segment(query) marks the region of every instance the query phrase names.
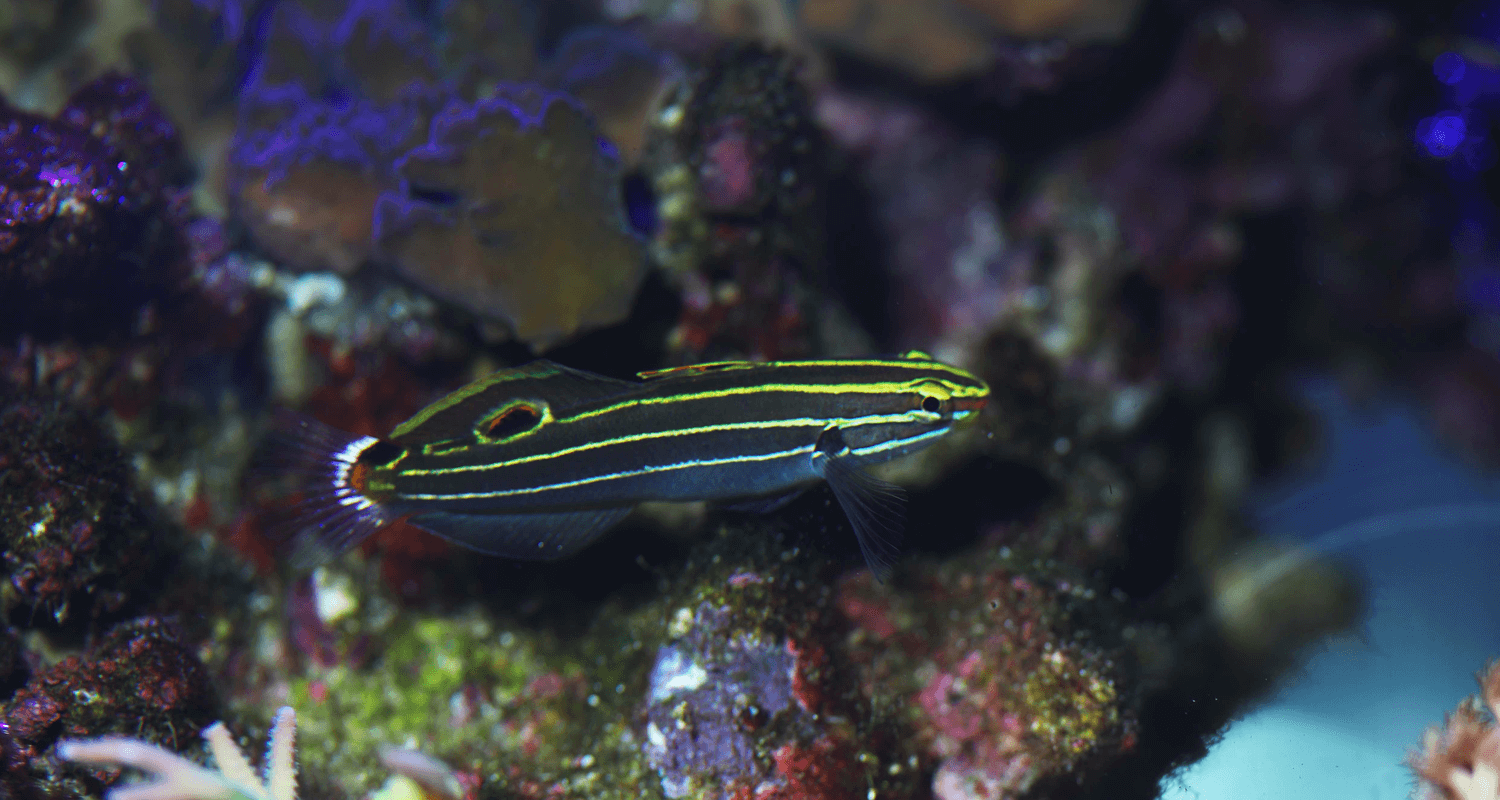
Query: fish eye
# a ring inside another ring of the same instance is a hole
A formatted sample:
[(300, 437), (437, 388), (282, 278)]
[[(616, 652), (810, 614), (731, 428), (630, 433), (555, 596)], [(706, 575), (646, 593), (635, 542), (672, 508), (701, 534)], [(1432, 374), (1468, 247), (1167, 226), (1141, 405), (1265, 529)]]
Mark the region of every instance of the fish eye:
[(942, 402), (939, 398), (932, 396), (925, 396), (922, 401), (921, 407), (923, 411), (935, 414), (939, 412), (942, 406)]

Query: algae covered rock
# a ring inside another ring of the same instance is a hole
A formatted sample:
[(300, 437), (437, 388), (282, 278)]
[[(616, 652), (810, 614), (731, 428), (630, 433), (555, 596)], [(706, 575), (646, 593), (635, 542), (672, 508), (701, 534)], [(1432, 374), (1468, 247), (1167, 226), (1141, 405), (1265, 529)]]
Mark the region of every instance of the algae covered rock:
[(863, 574), (841, 580), (837, 605), (852, 625), (846, 644), (850, 658), (858, 664), (864, 691), (899, 709), (929, 763), (935, 763), (931, 791), (940, 800), (1019, 796), (1041, 783), (1065, 777), (1082, 784), (1117, 757), (1133, 749), (1136, 737), (1135, 700), (1127, 682), (1131, 657), (1098, 615), (1109, 603), (1084, 584), (1010, 562), (1008, 550), (914, 568), (898, 586), (881, 586)]
[(6, 581), (1, 596), (7, 609), (21, 607), (52, 616), (61, 622), (76, 613), (86, 618), (116, 611), (145, 586), (145, 578), (156, 557), (153, 547), (158, 532), (134, 493), (127, 465), (111, 437), (82, 412), (70, 409), (57, 400), (12, 396), (0, 409), (0, 544)]
[[(837, 630), (830, 586), (804, 565), (764, 562), (736, 565), (734, 560), (709, 555), (707, 568), (684, 586), (687, 591), (666, 621), (668, 640), (657, 649), (640, 715), (645, 719), (643, 752), (660, 779), (660, 789), (668, 798), (841, 798), (875, 792), (880, 796), (907, 796), (912, 790), (915, 773), (903, 767), (911, 756), (891, 727), (892, 718), (876, 713), (854, 690), (854, 672), (842, 667), (831, 653)], [(745, 536), (766, 536), (766, 530), (736, 532)]]
[(24, 332), (46, 337), (92, 338), (126, 331), (143, 304), (173, 294), (185, 275), (187, 249), (179, 229), (184, 216), (175, 203), (182, 165), (176, 131), (136, 80), (111, 73), (81, 87), (55, 119), (14, 108), (0, 98), (0, 333)]
[(176, 629), (158, 619), (147, 618), (118, 626), (85, 654), (69, 657), (35, 675), (3, 706), (6, 761), (0, 785), (17, 797), (71, 797), (97, 794), (100, 788), (120, 780), (120, 771), (60, 767), (52, 750), (59, 740), (116, 734), (134, 736), (178, 752), (196, 745), (198, 732), (214, 720), (217, 704), (207, 671), (191, 647), (180, 641)]

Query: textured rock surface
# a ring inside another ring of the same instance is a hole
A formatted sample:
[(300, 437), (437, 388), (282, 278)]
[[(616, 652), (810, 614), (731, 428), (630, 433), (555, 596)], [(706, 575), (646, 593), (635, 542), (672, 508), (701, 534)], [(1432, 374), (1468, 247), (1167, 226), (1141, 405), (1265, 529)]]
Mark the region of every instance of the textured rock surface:
[(534, 85), (501, 86), (495, 97), (472, 104), (452, 102), (434, 116), (427, 142), (408, 151), (395, 165), (400, 188), (382, 195), (375, 209), (375, 243), (401, 274), (437, 295), (478, 314), (503, 319), (521, 339), (543, 348), (585, 329), (619, 322), (626, 316), (644, 273), (643, 250), (624, 213), (619, 185), (621, 175), (615, 155), (601, 143), (583, 109), (567, 97)]
[(0, 538), (7, 581), (3, 595), (6, 612), (19, 607), (63, 621), (71, 615), (105, 615), (120, 609), (136, 591), (148, 589), (147, 572), (159, 558), (152, 548), (159, 532), (135, 495), (129, 468), (113, 439), (90, 418), (53, 400), (9, 397), (0, 408)]

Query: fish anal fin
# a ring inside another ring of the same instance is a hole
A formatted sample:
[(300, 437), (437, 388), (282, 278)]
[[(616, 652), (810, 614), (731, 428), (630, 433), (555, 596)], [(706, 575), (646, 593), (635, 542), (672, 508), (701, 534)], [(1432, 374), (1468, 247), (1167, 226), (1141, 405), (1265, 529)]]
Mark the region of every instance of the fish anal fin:
[(441, 511), (424, 512), (409, 519), (410, 523), (456, 544), (482, 553), (522, 560), (553, 560), (567, 557), (584, 548), (630, 513), (631, 506), (566, 512), (513, 514), (462, 513)]
[(887, 580), (900, 551), (899, 547), (905, 522), (905, 492), (900, 487), (874, 477), (862, 469), (851, 455), (838, 429), (829, 429), (820, 437), (815, 457), (818, 469), (829, 485), (852, 526), (862, 553), (873, 574), (881, 582)]
[(808, 487), (801, 486), (792, 490), (778, 494), (766, 496), (752, 497), (725, 503), (720, 506), (726, 510), (743, 513), (767, 514), (775, 512), (783, 508), (804, 494)]

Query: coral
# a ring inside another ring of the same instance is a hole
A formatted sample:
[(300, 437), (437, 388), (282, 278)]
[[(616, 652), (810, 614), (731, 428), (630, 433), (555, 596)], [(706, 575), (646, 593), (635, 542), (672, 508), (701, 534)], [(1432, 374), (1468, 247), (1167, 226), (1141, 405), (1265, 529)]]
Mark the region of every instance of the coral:
[[(216, 771), (205, 769), (171, 751), (142, 740), (126, 737), (104, 737), (86, 740), (63, 740), (56, 747), (60, 759), (88, 764), (132, 767), (154, 777), (147, 783), (112, 789), (106, 794), (107, 800), (296, 800), (295, 730), (295, 713), (289, 705), (277, 711), (269, 736), (263, 776), (257, 777), (243, 751), (237, 745), (222, 722), (216, 722), (201, 733), (220, 769)], [(473, 800), (471, 795), (448, 766), (417, 751), (388, 747), (381, 750), (381, 762), (395, 774), (380, 788), (369, 796), (374, 800)]]
[(408, 94), (412, 87), (431, 85), (437, 76), (438, 66), (428, 44), (430, 34), (424, 25), (413, 17), (407, 4), (398, 0), (355, 0), (348, 3), (343, 15), (331, 29), (328, 44), (335, 49), (335, 74), (348, 83), (357, 95), (378, 102), (389, 102)]
[(853, 624), (846, 646), (860, 668), (866, 693), (902, 708), (927, 756), (938, 761), (931, 788), (939, 800), (1018, 796), (1045, 778), (1063, 775), (1082, 781), (1133, 746), (1135, 735), (1131, 704), (1116, 682), (1125, 668), (1125, 653), (1074, 635), (1071, 606), (1099, 602), (1091, 589), (1063, 578), (1047, 580), (1021, 573), (1006, 562), (1006, 554), (982, 555), (923, 569), (901, 588), (881, 587), (864, 574), (842, 580), (838, 590), (838, 607)]
[[(502, 324), (533, 347), (546, 347), (586, 329), (619, 322), (626, 316), (644, 272), (640, 245), (632, 235), (622, 202), (617, 150), (599, 137), (584, 109), (567, 95), (537, 85), (499, 81), (484, 65), (501, 67), (500, 75), (531, 66), (529, 56), (496, 54), (496, 40), (480, 34), (509, 20), (525, 30), (532, 13), (521, 3), (501, 4), (488, 11), (468, 2), (443, 4), (437, 21), (457, 28), (435, 55), (424, 24), (399, 2), (363, 0), (342, 7), (287, 2), (271, 11), (266, 44), (240, 103), (240, 118), (232, 157), (232, 192), (257, 241), (274, 255), (303, 270), (330, 270), (348, 275), (368, 261), (381, 261), (428, 292)], [(500, 40), (517, 35), (507, 28)]]
[(134, 493), (128, 468), (115, 443), (91, 419), (57, 401), (15, 396), (0, 411), (0, 535), (7, 581), (3, 595), (7, 609), (22, 607), (53, 615), (59, 622), (75, 614), (84, 619), (120, 610), (133, 595), (148, 587), (143, 581), (156, 559), (152, 544), (160, 540), (160, 533)]
[(384, 104), (363, 100), (339, 104), (316, 101), (295, 83), (265, 94), (263, 101), (253, 90), (241, 98), (242, 115), (267, 107), (296, 109), (276, 124), (263, 128), (241, 125), (231, 155), (231, 184), (239, 212), (260, 245), (273, 255), (310, 271), (352, 272), (372, 257), (372, 215), (380, 194), (398, 185), (389, 164), (423, 138), (436, 96), (421, 92)]
[[(1493, 300), (1483, 264), (1457, 275), (1448, 253), (1413, 259), (1426, 219), (1410, 198), (1400, 54), (1413, 35), (1388, 11), (1235, 0), (1208, 7), (1127, 0), (768, 0), (541, 2), (527, 0), (130, 0), (66, 5), (103, 29), (118, 8), (156, 14), (129, 48), (141, 82), (110, 74), (63, 101), (59, 86), (108, 62), (118, 32), (94, 29), (33, 78), (36, 49), (85, 26), (45, 14), (0, 31), (19, 89), (0, 115), (0, 376), (25, 396), (0, 406), (0, 529), (6, 556), (0, 686), (12, 694), (0, 732), (0, 793), (25, 799), (101, 792), (119, 770), (62, 764), (71, 755), (154, 768), (158, 780), (120, 792), (286, 797), (225, 753), (219, 775), (194, 768), (199, 727), (214, 716), (258, 739), (282, 703), (298, 706), (303, 795), (398, 798), (841, 800), (850, 797), (1144, 796), (1313, 637), (1359, 612), (1348, 577), (1325, 567), (1277, 570), (1235, 516), (1248, 484), (1280, 463), (1296, 425), (1267, 411), (1291, 359), (1361, 348), (1409, 370), (1458, 437), (1494, 449), (1495, 335), (1463, 316)], [(612, 374), (722, 357), (801, 358), (914, 348), (975, 368), (995, 390), (982, 427), (891, 470), (913, 481), (909, 558), (885, 586), (813, 551), (828, 543), (855, 554), (843, 517), (822, 488), (768, 516), (652, 508), (575, 560), (522, 566), (460, 552), (402, 523), (307, 575), (276, 552), (275, 505), (241, 482), (270, 406), (294, 406), (345, 429), (376, 436), (472, 376), (560, 344), (559, 361)], [(1438, 108), (1416, 135), (1440, 167), (1483, 163), (1476, 117)], [(1464, 747), (1490, 719), (1466, 716), (1422, 758), (1434, 782), (1488, 779)], [(142, 622), (67, 658), (66, 647), (141, 608), (185, 625), (181, 638)], [(129, 488), (132, 477), (188, 534), (158, 525)], [(57, 737), (113, 733), (150, 740), (61, 745)], [(228, 217), (191, 219), (188, 193)]]
[(669, 52), (655, 48), (641, 37), (629, 31), (602, 27), (578, 29), (560, 42), (551, 58), (542, 66), (537, 77), (538, 82), (564, 91), (575, 97), (593, 115), (603, 135), (615, 146), (626, 169), (634, 168), (641, 159), (652, 126), (653, 118), (666, 98), (674, 94), (686, 78), (685, 66)]
[(33, 676), (4, 706), (4, 721), (10, 749), (4, 781), (17, 796), (29, 796), (33, 784), (44, 792), (64, 791), (74, 795), (118, 779), (119, 771), (82, 771), (60, 767), (52, 756), (60, 738), (95, 737), (110, 734), (129, 734), (179, 751), (191, 743), (183, 734), (203, 728), (212, 717), (216, 702), (207, 672), (191, 648), (179, 641), (176, 632), (162, 621), (148, 618), (117, 626), (84, 656), (71, 656)]
[(376, 209), (374, 238), (381, 253), (402, 274), (437, 295), (479, 314), (506, 321), (518, 338), (542, 348), (583, 330), (624, 320), (644, 273), (641, 245), (630, 231), (621, 203), (619, 162), (602, 147), (583, 109), (566, 96), (531, 85), (502, 86), (495, 97), (472, 104), (451, 102), (433, 120), (428, 142), (408, 152), (396, 164), (401, 189), (382, 195)]
[[(390, 164), (425, 137), (430, 116), (445, 100), (444, 90), (431, 84), (431, 67), (418, 24), (399, 3), (365, 1), (324, 8), (307, 3), (281, 3), (270, 12), (265, 43), (239, 101), (238, 122), (229, 157), (230, 194), (259, 244), (274, 256), (306, 270), (350, 273), (371, 257), (371, 214), (379, 194), (397, 185)], [(420, 73), (408, 71), (416, 59)]]
[(113, 789), (109, 793), (110, 800), (229, 800), (243, 798), (250, 800), (296, 800), (294, 759), (295, 715), (291, 707), (283, 707), (277, 712), (268, 743), (264, 778), (258, 780), (245, 756), (221, 722), (215, 723), (202, 732), (219, 767), (218, 772), (204, 769), (171, 751), (138, 739), (123, 737), (104, 737), (86, 740), (64, 740), (57, 744), (58, 758), (87, 764), (129, 766), (156, 777), (146, 784)]
[[(77, 91), (57, 119), (47, 119), (0, 104), (0, 256), (0, 328), (57, 337), (63, 331), (77, 338), (121, 333), (136, 322), (143, 303), (170, 293), (185, 279), (187, 251), (178, 229), (184, 214), (174, 205), (180, 196), (173, 186), (181, 175), (174, 130), (133, 80), (109, 73)], [(45, 292), (51, 301), (43, 306), (28, 299)]]
[(1409, 757), (1410, 767), (1422, 785), (1422, 797), (1431, 800), (1491, 800), (1500, 795), (1500, 729), (1495, 722), (1500, 713), (1500, 660), (1491, 664), (1478, 677), (1481, 695), (1467, 699), (1453, 714), (1447, 716), (1441, 728), (1430, 728), (1425, 735), (1422, 748)]
[(528, 0), (446, 0), (440, 6), (438, 25), (446, 34), (438, 46), (444, 69), (458, 85), (460, 97), (479, 98), (490, 96), (498, 84), (522, 80), (533, 76), (537, 57), (537, 37), (543, 16), (535, 3)]

